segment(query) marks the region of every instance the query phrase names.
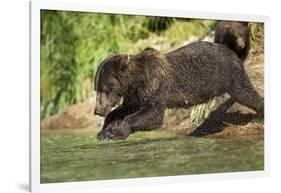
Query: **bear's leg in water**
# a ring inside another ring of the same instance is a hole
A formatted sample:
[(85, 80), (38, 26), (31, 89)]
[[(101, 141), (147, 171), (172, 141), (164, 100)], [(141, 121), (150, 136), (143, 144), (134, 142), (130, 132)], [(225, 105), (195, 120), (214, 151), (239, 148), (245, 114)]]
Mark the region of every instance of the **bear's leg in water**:
[(145, 105), (147, 106), (144, 106), (138, 111), (125, 117), (121, 123), (116, 127), (112, 128), (112, 133), (107, 136), (106, 137), (106, 138), (116, 140), (120, 140), (125, 139), (132, 133), (139, 131), (148, 131), (159, 128), (162, 124), (163, 122), (164, 112), (164, 108), (161, 106), (149, 105)]
[(106, 136), (111, 135), (112, 133), (112, 128), (117, 127), (130, 112), (128, 110), (125, 105), (121, 105), (121, 106), (117, 108), (112, 111), (106, 116), (102, 130), (97, 134), (97, 138), (100, 140), (103, 140), (107, 138)]

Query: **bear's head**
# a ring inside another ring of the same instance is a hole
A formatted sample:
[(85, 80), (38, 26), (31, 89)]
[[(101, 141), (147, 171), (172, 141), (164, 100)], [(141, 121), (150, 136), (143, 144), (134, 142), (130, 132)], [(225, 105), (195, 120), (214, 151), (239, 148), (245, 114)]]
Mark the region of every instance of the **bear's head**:
[(110, 56), (102, 62), (97, 71), (95, 75), (94, 89), (96, 92), (96, 104), (94, 113), (101, 116), (105, 116), (115, 107), (121, 103), (122, 97), (124, 93), (127, 89), (127, 85), (124, 81), (125, 77), (129, 70), (130, 55), (125, 54), (123, 55), (114, 55)]
[(113, 108), (120, 103), (122, 97), (126, 96), (130, 93), (134, 92), (133, 96), (134, 100), (137, 100), (141, 103), (146, 103), (146, 101), (156, 96), (160, 89), (165, 90), (163, 87), (167, 82), (172, 81), (171, 75), (172, 67), (166, 59), (165, 55), (163, 55), (157, 50), (153, 48), (146, 48), (136, 55), (120, 54), (111, 56), (104, 60), (97, 70), (95, 77), (96, 103), (95, 114), (102, 116), (106, 116), (111, 110)]
[(231, 39), (231, 41), (227, 40), (226, 41), (235, 43), (234, 44), (229, 46), (236, 50), (242, 50), (246, 47), (249, 40), (249, 32), (248, 23), (246, 22), (229, 22), (224, 25), (224, 27), (226, 36), (226, 39)]

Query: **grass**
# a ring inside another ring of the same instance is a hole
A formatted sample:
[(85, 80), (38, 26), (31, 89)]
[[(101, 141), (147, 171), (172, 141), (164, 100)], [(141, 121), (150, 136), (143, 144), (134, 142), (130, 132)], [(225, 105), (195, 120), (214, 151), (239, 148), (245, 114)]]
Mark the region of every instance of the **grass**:
[(96, 132), (92, 131), (58, 131), (43, 131), (41, 139), (42, 140), (41, 153), (41, 183), (47, 183), (77, 181), (93, 180), (116, 179), (146, 177), (181, 175), (210, 173), (229, 172), (248, 171), (263, 170), (264, 166), (263, 143), (263, 138), (244, 138), (246, 137), (217, 139), (211, 138), (196, 138), (184, 136), (179, 136), (170, 133), (157, 131), (132, 134), (126, 141), (103, 141), (101, 142), (96, 139)]
[(250, 23), (250, 39), (251, 47), (255, 49), (259, 48), (260, 50), (261, 48), (263, 52), (264, 46), (264, 23)]

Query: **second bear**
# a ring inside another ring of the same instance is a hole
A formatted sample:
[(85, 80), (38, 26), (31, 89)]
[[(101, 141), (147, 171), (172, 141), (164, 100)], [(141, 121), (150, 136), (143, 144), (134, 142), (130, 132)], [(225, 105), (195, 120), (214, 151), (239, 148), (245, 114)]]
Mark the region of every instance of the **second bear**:
[(220, 21), (217, 25), (215, 31), (215, 38), (214, 42), (217, 43), (225, 45), (230, 49), (234, 51), (243, 62), (246, 58), (248, 54), (250, 46), (250, 42), (249, 38), (250, 34), (249, 29), (248, 22), (228, 21)]

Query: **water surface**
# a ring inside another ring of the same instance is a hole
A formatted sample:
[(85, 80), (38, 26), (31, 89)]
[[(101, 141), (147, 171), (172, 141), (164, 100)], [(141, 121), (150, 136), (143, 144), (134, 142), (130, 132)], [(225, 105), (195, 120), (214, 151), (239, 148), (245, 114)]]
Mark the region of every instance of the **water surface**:
[(71, 131), (43, 131), (41, 138), (42, 143), (41, 148), (41, 183), (79, 181), (130, 178), (179, 175), (197, 174), (227, 172), (250, 171), (263, 170), (264, 166), (264, 142), (262, 136), (250, 137), (242, 137), (214, 138), (206, 137), (198, 138), (186, 136), (179, 136), (172, 133), (156, 131), (139, 133), (132, 135), (125, 141), (103, 141), (101, 142), (96, 139), (96, 132), (90, 131), (77, 132)]

